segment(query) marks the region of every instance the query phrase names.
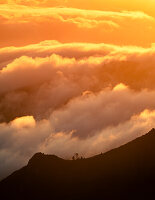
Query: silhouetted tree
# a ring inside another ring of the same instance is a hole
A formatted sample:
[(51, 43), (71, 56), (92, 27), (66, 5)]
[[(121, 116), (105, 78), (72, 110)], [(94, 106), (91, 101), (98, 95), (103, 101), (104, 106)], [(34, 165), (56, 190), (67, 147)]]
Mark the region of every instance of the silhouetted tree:
[(78, 152), (77, 154), (76, 152), (72, 158), (72, 160), (76, 160), (80, 159), (79, 156)]
[(79, 159), (79, 155), (80, 154), (76, 153), (75, 153), (74, 157), (75, 155), (75, 160)]

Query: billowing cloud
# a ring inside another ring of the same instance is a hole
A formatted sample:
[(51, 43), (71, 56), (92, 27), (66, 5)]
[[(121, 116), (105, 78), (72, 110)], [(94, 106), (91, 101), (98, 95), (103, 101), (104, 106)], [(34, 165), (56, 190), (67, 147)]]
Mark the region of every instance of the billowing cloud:
[(5, 67), (6, 67), (7, 63), (9, 63), (13, 61), (13, 60), (22, 56), (28, 56), (33, 58), (38, 57), (47, 57), (51, 55), (51, 54), (55, 54), (59, 55), (63, 57), (74, 58), (78, 59), (82, 58), (86, 58), (92, 56), (98, 56), (112, 55), (116, 54), (117, 55), (121, 54), (123, 56), (129, 55), (134, 56), (134, 55), (153, 54), (154, 52), (154, 47), (153, 43), (151, 48), (145, 48), (133, 46), (119, 46), (102, 43), (97, 44), (93, 43), (61, 43), (55, 40), (50, 40), (46, 41), (43, 41), (39, 43), (20, 47), (13, 47), (15, 46), (1, 48), (0, 51), (0, 68)]
[(154, 57), (155, 51), (153, 45), (151, 48), (129, 47), (121, 47), (112, 45), (100, 44), (72, 43), (68, 44), (64, 44), (54, 41), (47, 41), (39, 44), (22, 47), (12, 47), (2, 48), (0, 51), (1, 58), (0, 63), (1, 68), (0, 73), (0, 111), (1, 109), (0, 120), (2, 122), (13, 120), (15, 117), (19, 117), (25, 115), (32, 115), (37, 119), (41, 119), (48, 118), (53, 111), (65, 105), (74, 98), (80, 96), (86, 91), (90, 91), (93, 93), (98, 93), (107, 87), (112, 88), (121, 83), (130, 87), (135, 91), (146, 90), (154, 90), (154, 65), (155, 61)]
[(81, 97), (74, 99), (68, 103), (65, 107), (59, 110), (54, 111), (51, 117), (51, 122), (54, 128), (54, 132), (62, 132), (67, 133), (73, 131), (73, 137), (85, 138), (94, 135), (98, 132), (109, 127), (113, 127), (125, 122), (125, 121), (130, 120), (132, 116), (141, 112), (146, 109), (154, 110), (155, 108), (154, 100), (155, 96), (155, 92), (142, 91), (137, 93), (132, 91), (126, 87), (122, 85), (118, 85), (112, 90), (107, 89), (97, 94), (86, 93)]
[(4, 123), (0, 124), (0, 163), (1, 161), (0, 170), (0, 179), (5, 177), (9, 173), (25, 164), (29, 156), (31, 156), (35, 151), (39, 149), (40, 144), (42, 144), (50, 134), (50, 126), (48, 122), (44, 120), (45, 121), (38, 122), (37, 124), (32, 116), (26, 116), (24, 117), (18, 118), (14, 120), (8, 124)]
[[(14, 120), (8, 124), (4, 123), (0, 125), (0, 143), (1, 147), (0, 152), (0, 159), (1, 163), (0, 168), (0, 179), (4, 177), (13, 171), (27, 164), (28, 160), (34, 153), (39, 151), (50, 154), (55, 154), (64, 158), (70, 159), (75, 152), (79, 152), (79, 155), (84, 156), (91, 156), (98, 153), (107, 151), (111, 149), (119, 146), (137, 137), (142, 135), (151, 129), (155, 122), (155, 111), (144, 110), (143, 112), (138, 115), (132, 116), (130, 120), (113, 127), (109, 127), (98, 132), (98, 130), (95, 135), (84, 140), (72, 136), (73, 131), (67, 134), (62, 132), (53, 132), (53, 128), (51, 123), (47, 120), (42, 121), (34, 123), (34, 119), (30, 116), (19, 118)], [(25, 120), (24, 124), (19, 122), (23, 121)], [(83, 123), (87, 122), (87, 118)]]
[(52, 154), (56, 154), (65, 158), (70, 158), (75, 152), (79, 152), (83, 156), (90, 156), (111, 149), (127, 142), (145, 133), (154, 126), (155, 120), (155, 105), (154, 101), (155, 97), (154, 78), (155, 50), (153, 44), (150, 48), (146, 48), (131, 46), (120, 46), (104, 44), (80, 43), (61, 43), (57, 41), (45, 41), (37, 44), (20, 47), (6, 47), (0, 49), (0, 160), (2, 164), (0, 168), (0, 177), (3, 177), (14, 170), (24, 165), (27, 161), (35, 152), (40, 151)]

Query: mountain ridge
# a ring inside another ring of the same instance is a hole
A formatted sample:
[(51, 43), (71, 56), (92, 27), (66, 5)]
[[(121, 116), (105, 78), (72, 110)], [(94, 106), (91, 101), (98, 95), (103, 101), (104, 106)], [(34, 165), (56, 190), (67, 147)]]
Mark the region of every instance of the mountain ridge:
[(97, 155), (86, 159), (70, 160), (65, 160), (54, 155), (46, 155), (40, 152), (35, 154), (29, 161), (27, 165), (0, 182), (0, 194), (6, 199), (12, 199), (13, 196), (16, 200), (21, 199), (63, 199), (111, 199), (155, 199), (155, 193), (154, 189), (155, 183), (155, 160), (154, 162), (155, 154), (155, 129), (153, 129), (146, 134), (126, 144), (102, 154)]

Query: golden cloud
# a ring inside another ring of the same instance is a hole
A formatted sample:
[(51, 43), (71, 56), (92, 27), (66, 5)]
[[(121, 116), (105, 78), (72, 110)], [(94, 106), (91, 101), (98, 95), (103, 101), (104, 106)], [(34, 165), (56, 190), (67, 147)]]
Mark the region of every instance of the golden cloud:
[[(143, 12), (139, 11), (110, 11), (88, 10), (79, 9), (75, 8), (59, 7), (48, 7), (44, 8), (40, 7), (33, 7), (21, 5), (13, 4), (0, 4), (0, 17), (1, 31), (0, 35), (2, 40), (1, 44), (5, 43), (5, 47), (9, 40), (16, 42), (17, 45), (19, 41), (22, 44), (28, 40), (30, 44), (31, 41), (36, 42), (49, 38), (49, 39), (53, 38), (58, 39), (62, 41), (82, 41), (86, 40), (100, 42), (104, 40), (104, 42), (115, 41), (114, 36), (121, 42), (124, 37), (126, 43), (130, 38), (130, 41), (137, 42), (136, 40), (130, 37), (134, 37), (137, 31), (144, 37), (143, 41), (146, 43), (145, 39), (150, 41), (153, 37), (153, 31), (155, 28), (155, 21), (153, 17)], [(126, 37), (124, 35), (124, 31), (127, 33)], [(150, 35), (146, 38), (146, 33)], [(144, 32), (145, 30), (145, 34), (141, 34)], [(12, 35), (10, 37), (10, 31)], [(118, 37), (118, 33), (121, 37)]]
[[(28, 158), (35, 152), (40, 151), (47, 153), (54, 153), (60, 156), (70, 158), (73, 153), (77, 151), (84, 156), (88, 156), (105, 151), (125, 143), (146, 132), (154, 126), (155, 120), (155, 94), (154, 79), (155, 49), (153, 45), (149, 48), (145, 48), (132, 46), (120, 46), (104, 44), (82, 43), (61, 43), (57, 41), (44, 41), (37, 44), (33, 44), (21, 47), (6, 47), (0, 49), (0, 148), (0, 160), (3, 164), (0, 168), (0, 177), (23, 165)], [(61, 148), (63, 143), (63, 149)]]
[(0, 64), (1, 68), (0, 73), (0, 108), (1, 110), (0, 121), (10, 121), (17, 117), (25, 115), (31, 115), (38, 119), (47, 118), (54, 110), (63, 106), (73, 98), (85, 94), (87, 90), (93, 93), (98, 93), (103, 89), (109, 87), (117, 91), (124, 89), (124, 84), (136, 91), (145, 90), (154, 90), (154, 75), (155, 51), (154, 47), (146, 48), (127, 46), (122, 47), (113, 45), (101, 44), (71, 43), (67, 44), (63, 44), (56, 41), (46, 41), (38, 44), (30, 45), (23, 47), (13, 47), (1, 48), (0, 53)]

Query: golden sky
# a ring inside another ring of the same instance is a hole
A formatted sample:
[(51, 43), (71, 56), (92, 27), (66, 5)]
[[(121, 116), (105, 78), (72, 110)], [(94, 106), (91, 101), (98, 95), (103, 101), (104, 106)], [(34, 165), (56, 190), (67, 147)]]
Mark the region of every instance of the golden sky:
[(131, 1), (113, 0), (106, 1), (100, 0), (91, 0), (87, 1), (79, 0), (59, 0), (44, 0), (40, 1), (36, 0), (28, 1), (30, 0), (3, 0), (0, 5), (0, 46), (8, 46), (12, 45), (17, 46), (40, 42), (44, 40), (57, 40), (61, 42), (80, 42), (107, 43), (121, 45), (127, 45), (150, 46), (155, 40), (154, 36), (155, 34), (155, 4), (154, 0), (129, 0)]
[(155, 125), (155, 74), (155, 0), (32, 0), (0, 0), (0, 164), (0, 179), (13, 171), (26, 164), (27, 160), (37, 151), (69, 158), (76, 152), (83, 156), (90, 156), (119, 146), (149, 131)]

